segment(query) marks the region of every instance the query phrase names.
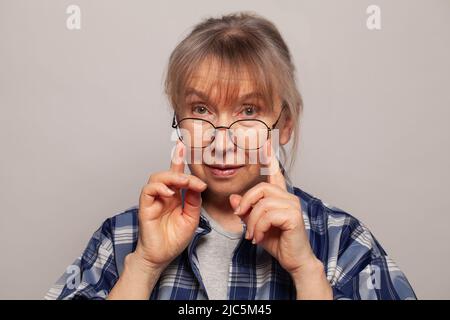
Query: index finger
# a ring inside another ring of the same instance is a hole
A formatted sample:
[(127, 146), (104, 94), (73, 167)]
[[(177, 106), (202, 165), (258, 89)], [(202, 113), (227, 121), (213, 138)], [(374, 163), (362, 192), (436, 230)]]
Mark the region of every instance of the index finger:
[(280, 166), (278, 159), (277, 159), (275, 151), (272, 146), (272, 141), (268, 139), (266, 149), (266, 154), (269, 159), (268, 172), (268, 183), (276, 185), (280, 187), (284, 190), (287, 190), (286, 185), (286, 181), (281, 169)]
[(181, 173), (184, 173), (185, 166), (185, 162), (184, 162), (186, 150), (184, 144), (180, 141), (178, 139), (172, 156), (170, 168), (170, 171)]

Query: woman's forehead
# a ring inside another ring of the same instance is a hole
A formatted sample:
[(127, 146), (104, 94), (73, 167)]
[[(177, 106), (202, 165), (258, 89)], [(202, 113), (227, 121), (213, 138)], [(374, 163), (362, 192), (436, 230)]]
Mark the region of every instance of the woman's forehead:
[(251, 69), (246, 66), (237, 67), (236, 65), (232, 66), (221, 63), (216, 59), (205, 59), (199, 63), (185, 79), (185, 84), (183, 89), (182, 100), (188, 100), (198, 98), (210, 103), (217, 105), (221, 104), (226, 105), (244, 102), (249, 100), (263, 104), (271, 105), (273, 101), (272, 93), (268, 91), (261, 81), (255, 74), (255, 71), (251, 72)]
[(203, 64), (189, 77), (188, 88), (194, 88), (199, 91), (214, 93), (215, 92), (219, 92), (227, 87), (234, 86), (240, 89), (240, 91), (244, 91), (249, 92), (254, 89), (256, 81), (249, 76), (248, 72), (245, 71), (233, 72), (225, 67), (220, 68), (215, 65), (211, 65), (209, 68)]
[(263, 99), (263, 94), (254, 89), (254, 87), (251, 83), (247, 82), (241, 82), (230, 85), (229, 83), (217, 83), (211, 84), (207, 81), (199, 81), (196, 83), (192, 83), (186, 87), (185, 92), (185, 99), (194, 98), (199, 98), (205, 100), (219, 101), (224, 100), (239, 100), (239, 101), (247, 99)]
[(230, 101), (240, 101), (246, 99), (263, 99), (264, 95), (258, 89), (255, 84), (255, 81), (246, 77), (238, 78), (232, 77), (231, 79), (226, 76), (226, 74), (215, 74), (212, 72), (201, 74), (203, 73), (197, 72), (195, 76), (191, 77), (185, 89), (185, 98), (197, 97), (206, 100), (210, 100), (218, 102), (223, 100)]
[(237, 80), (247, 81), (251, 80), (249, 73), (248, 67), (243, 64), (237, 65), (233, 63), (233, 67), (228, 63), (221, 63), (218, 58), (206, 58), (198, 62), (192, 75), (192, 78), (209, 78), (207, 77), (215, 78), (219, 80), (226, 80), (231, 77)]

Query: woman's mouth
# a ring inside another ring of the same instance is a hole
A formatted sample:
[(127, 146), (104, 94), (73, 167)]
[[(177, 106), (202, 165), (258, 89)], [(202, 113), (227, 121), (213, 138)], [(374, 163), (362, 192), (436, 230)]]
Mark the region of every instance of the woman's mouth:
[(235, 165), (205, 165), (211, 172), (214, 176), (219, 177), (230, 177), (235, 175), (239, 169), (243, 167), (243, 165), (239, 166)]

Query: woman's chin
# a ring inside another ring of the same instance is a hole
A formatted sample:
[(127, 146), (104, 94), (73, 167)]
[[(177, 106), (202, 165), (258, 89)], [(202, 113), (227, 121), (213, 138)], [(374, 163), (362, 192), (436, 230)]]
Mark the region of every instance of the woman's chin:
[(232, 184), (234, 183), (226, 182), (228, 183), (213, 181), (207, 182), (208, 186), (207, 190), (211, 192), (213, 194), (220, 195), (224, 195), (228, 196), (232, 194), (240, 194), (243, 188), (237, 183)]
[(241, 177), (236, 177), (236, 179), (232, 179), (228, 181), (219, 180), (213, 179), (208, 179), (208, 181), (204, 181), (208, 184), (208, 193), (216, 195), (224, 195), (228, 196), (232, 194), (236, 194), (243, 195), (249, 188), (259, 182), (253, 179), (249, 178)]

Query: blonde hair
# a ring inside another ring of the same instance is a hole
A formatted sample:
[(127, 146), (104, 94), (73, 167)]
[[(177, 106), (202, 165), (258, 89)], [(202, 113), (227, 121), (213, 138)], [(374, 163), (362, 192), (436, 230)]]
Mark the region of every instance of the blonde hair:
[[(215, 18), (208, 18), (196, 25), (192, 30), (176, 47), (170, 55), (165, 78), (165, 92), (176, 113), (184, 101), (191, 78), (202, 62), (215, 60), (218, 64), (220, 69), (215, 69), (215, 73), (225, 78), (225, 92), (219, 94), (224, 94), (228, 102), (236, 98), (239, 93), (239, 88), (236, 84), (244, 71), (248, 73), (256, 90), (262, 94), (262, 99), (269, 108), (273, 108), (275, 94), (279, 97), (283, 105), (287, 107), (287, 116), (293, 120), (294, 132), (289, 167), (294, 163), (298, 143), (299, 131), (299, 120), (303, 107), (302, 98), (296, 84), (295, 73), (295, 67), (292, 62), (290, 52), (280, 33), (272, 22), (252, 12), (239, 12), (228, 14)], [(282, 148), (284, 165), (287, 159), (285, 149)], [(208, 84), (207, 88), (212, 89), (212, 85)]]

